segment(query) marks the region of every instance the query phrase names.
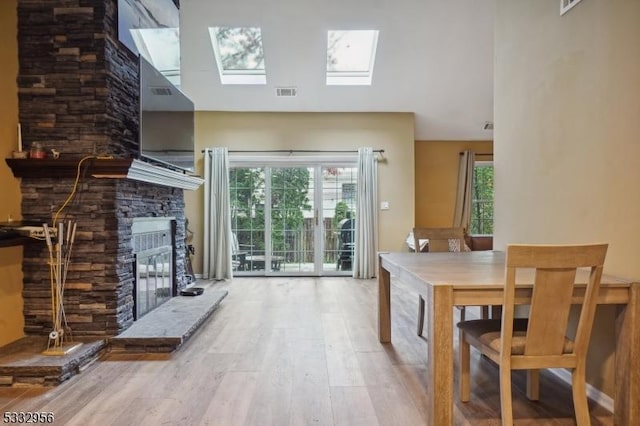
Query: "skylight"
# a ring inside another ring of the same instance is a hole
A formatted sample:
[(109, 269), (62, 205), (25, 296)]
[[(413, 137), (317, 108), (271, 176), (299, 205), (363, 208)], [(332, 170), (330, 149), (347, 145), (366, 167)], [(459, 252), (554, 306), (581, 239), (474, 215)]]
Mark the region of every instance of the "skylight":
[(177, 87), (180, 87), (180, 53), (179, 32), (178, 28), (141, 28), (137, 29), (131, 29), (131, 34), (137, 49), (140, 54)]
[(252, 27), (210, 27), (209, 32), (222, 84), (266, 84), (266, 76), (261, 32), (260, 28)]
[(327, 54), (327, 64), (326, 85), (371, 85), (378, 37), (378, 30), (355, 30), (353, 31), (328, 31)]

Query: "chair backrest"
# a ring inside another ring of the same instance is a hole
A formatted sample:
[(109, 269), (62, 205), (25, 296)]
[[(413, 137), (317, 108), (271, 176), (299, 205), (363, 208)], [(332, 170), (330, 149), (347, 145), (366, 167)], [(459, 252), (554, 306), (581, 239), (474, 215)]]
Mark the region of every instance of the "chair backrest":
[(464, 251), (465, 244), (464, 239), (464, 231), (462, 227), (457, 227), (453, 228), (413, 228), (414, 243), (416, 248), (416, 252), (421, 251), (420, 246), (420, 240), (428, 239), (428, 244), (422, 251), (435, 252), (457, 252)]
[(502, 355), (510, 354), (513, 334), (513, 327), (516, 275), (517, 270), (526, 269), (535, 271), (534, 284), (524, 351), (524, 356), (539, 357), (559, 356), (566, 352), (565, 339), (575, 281), (578, 268), (590, 268), (588, 280), (572, 351), (577, 357), (586, 357), (601, 276), (608, 244), (594, 244), (592, 245), (508, 245), (506, 253), (506, 276), (502, 322)]

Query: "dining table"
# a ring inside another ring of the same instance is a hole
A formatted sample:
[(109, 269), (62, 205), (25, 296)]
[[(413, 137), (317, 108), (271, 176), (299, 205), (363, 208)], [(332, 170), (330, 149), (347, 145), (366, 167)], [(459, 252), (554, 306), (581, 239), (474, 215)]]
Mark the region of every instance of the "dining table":
[[(427, 381), (429, 425), (453, 425), (454, 383), (454, 306), (501, 306), (503, 302), (503, 292), (505, 277), (505, 253), (501, 251), (474, 251), (459, 253), (380, 253), (378, 270), (378, 330), (380, 343), (391, 343), (391, 279), (404, 283), (401, 287), (394, 286), (394, 290), (408, 287), (426, 296), (426, 319), (428, 358)], [(640, 282), (602, 274), (597, 304), (616, 304), (615, 327), (616, 331), (615, 364), (614, 425), (640, 425)], [(516, 278), (516, 304), (523, 305), (530, 303), (533, 287), (534, 271), (518, 271)], [(589, 270), (578, 269), (573, 297), (575, 304), (582, 303)]]

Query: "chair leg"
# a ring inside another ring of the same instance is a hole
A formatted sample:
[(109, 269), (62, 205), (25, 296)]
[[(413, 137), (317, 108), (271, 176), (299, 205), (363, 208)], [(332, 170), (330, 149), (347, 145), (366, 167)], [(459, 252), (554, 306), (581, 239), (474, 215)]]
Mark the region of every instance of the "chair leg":
[(502, 426), (513, 426), (512, 394), (511, 387), (511, 367), (504, 362), (500, 366), (500, 386), (501, 408)]
[(588, 404), (586, 392), (585, 365), (579, 366), (573, 370), (572, 377), (572, 388), (574, 407), (577, 426), (581, 426), (590, 425), (590, 420)]
[(490, 317), (489, 306), (485, 305), (483, 306), (481, 306), (481, 319), (489, 319)]
[(539, 400), (539, 370), (527, 370), (527, 383), (526, 394), (528, 399), (534, 401)]
[(459, 329), (459, 397), (462, 402), (468, 402), (470, 399), (470, 344), (466, 341), (463, 329)]
[(424, 324), (425, 306), (425, 302), (424, 298), (420, 295), (419, 296), (419, 309), (418, 316), (417, 331), (417, 335), (420, 336), (422, 335)]
[(498, 305), (492, 305), (490, 309), (491, 313), (490, 317), (493, 319), (500, 319), (502, 315), (502, 306)]

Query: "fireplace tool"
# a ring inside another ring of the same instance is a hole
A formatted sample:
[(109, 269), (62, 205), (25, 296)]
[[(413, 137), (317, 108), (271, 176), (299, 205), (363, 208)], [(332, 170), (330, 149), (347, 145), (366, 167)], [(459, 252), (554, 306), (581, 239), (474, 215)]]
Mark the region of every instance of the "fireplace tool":
[(195, 283), (196, 280), (192, 265), (191, 256), (195, 254), (195, 249), (191, 242), (193, 238), (194, 234), (189, 228), (189, 220), (185, 218), (185, 277), (188, 281), (187, 284)]
[(50, 276), (51, 284), (51, 304), (53, 329), (49, 334), (47, 348), (42, 354), (55, 356), (66, 355), (83, 344), (72, 342), (71, 330), (68, 325), (64, 309), (64, 291), (76, 230), (76, 224), (68, 220), (66, 232), (62, 222), (52, 229), (46, 224), (42, 224), (49, 255)]

